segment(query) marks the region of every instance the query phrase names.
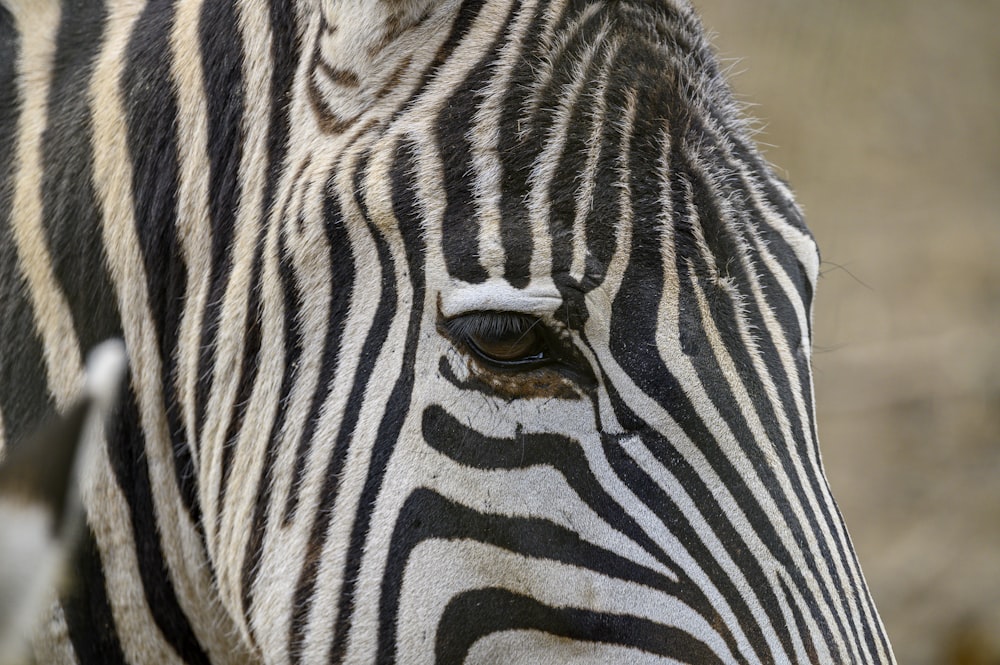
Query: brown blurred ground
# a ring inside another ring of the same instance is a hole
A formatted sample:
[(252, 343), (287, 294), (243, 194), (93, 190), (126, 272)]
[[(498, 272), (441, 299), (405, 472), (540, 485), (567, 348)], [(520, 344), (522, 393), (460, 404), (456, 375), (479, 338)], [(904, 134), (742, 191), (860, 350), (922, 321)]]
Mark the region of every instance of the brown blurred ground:
[(995, 665), (1000, 662), (1000, 115), (1000, 4), (994, 0), (756, 0), (695, 0), (723, 58), (742, 58), (734, 67), (736, 89), (766, 126), (758, 140), (771, 145), (766, 153), (796, 189), (826, 261), (816, 303), (815, 370), (819, 427), (828, 474), (901, 664)]

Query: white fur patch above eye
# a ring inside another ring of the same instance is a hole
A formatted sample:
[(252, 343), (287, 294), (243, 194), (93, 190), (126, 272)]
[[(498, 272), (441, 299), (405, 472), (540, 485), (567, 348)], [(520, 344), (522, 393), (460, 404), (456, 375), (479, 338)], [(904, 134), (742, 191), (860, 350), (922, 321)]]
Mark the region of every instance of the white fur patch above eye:
[(551, 280), (534, 280), (525, 289), (518, 289), (502, 278), (494, 278), (480, 284), (469, 284), (465, 282), (455, 281), (441, 292), (441, 314), (448, 318), (475, 311), (494, 311), (517, 312), (541, 316), (554, 313), (563, 303), (562, 297)]

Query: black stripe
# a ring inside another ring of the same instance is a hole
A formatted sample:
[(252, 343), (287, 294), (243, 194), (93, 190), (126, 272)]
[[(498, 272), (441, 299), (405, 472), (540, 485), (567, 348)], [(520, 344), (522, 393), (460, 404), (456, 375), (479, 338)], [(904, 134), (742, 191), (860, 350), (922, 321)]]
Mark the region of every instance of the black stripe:
[(178, 112), (170, 70), (169, 39), (174, 20), (171, 5), (153, 4), (145, 9), (130, 40), (121, 79), (128, 126), (128, 143), (133, 172), (133, 205), (136, 232), (143, 260), (148, 301), (155, 331), (161, 367), (161, 386), (174, 460), (174, 477), (186, 509), (196, 524), (200, 524), (200, 511), (191, 455), (186, 439), (176, 386), (176, 349), (183, 312), (187, 275), (176, 230), (177, 200), (179, 182), (178, 133)]
[[(552, 272), (554, 277), (570, 273), (574, 252), (574, 220), (576, 216), (576, 198), (583, 185), (581, 177), (587, 161), (592, 129), (591, 116), (595, 102), (593, 85), (605, 63), (607, 55), (606, 47), (602, 45), (594, 46), (597, 35), (606, 17), (602, 12), (595, 12), (574, 32), (558, 62), (554, 63), (555, 71), (542, 102), (543, 106), (558, 108), (566, 103), (566, 98), (574, 86), (580, 85), (579, 97), (572, 106), (564, 136), (565, 142), (551, 182), (547, 184), (551, 205), (549, 224), (552, 246)], [(582, 72), (578, 72), (578, 65), (591, 47), (597, 49)], [(586, 271), (587, 277), (600, 279), (599, 275)], [(586, 226), (584, 223), (584, 238), (581, 239), (586, 247)], [(592, 199), (598, 199), (595, 186)], [(606, 218), (605, 224), (616, 218)], [(612, 124), (599, 122), (602, 127)], [(576, 290), (581, 290), (580, 285), (574, 285)]]
[(783, 596), (785, 601), (792, 613), (795, 624), (796, 634), (801, 638), (806, 655), (809, 663), (819, 663), (819, 661), (809, 628), (805, 622), (803, 616), (790, 591), (783, 575), (779, 573), (777, 579)]
[(96, 56), (102, 43), (105, 12), (101, 0), (84, 0), (64, 7), (61, 16), (48, 100), (48, 121), (43, 139), (43, 214), (53, 271), (58, 282), (63, 286), (81, 348), (85, 352), (106, 338), (121, 335), (121, 324), (102, 240), (100, 212), (93, 187), (92, 127), (88, 92)]
[[(128, 140), (133, 172), (133, 209), (138, 238), (144, 261), (148, 299), (164, 365), (161, 383), (169, 388), (166, 398), (173, 394), (172, 359), (182, 307), (186, 276), (175, 231), (178, 170), (176, 126), (178, 113), (172, 91), (170, 60), (163, 55), (170, 52), (170, 34), (174, 20), (172, 4), (150, 4), (144, 9), (129, 40), (121, 80), (123, 104), (127, 110)], [(131, 510), (132, 525), (142, 582), (151, 614), (166, 639), (186, 662), (208, 664), (208, 659), (180, 607), (166, 572), (150, 483), (146, 435), (143, 430), (134, 394), (129, 390), (120, 419), (109, 436), (109, 452), (116, 475)], [(172, 443), (174, 448), (183, 445), (176, 431)], [(175, 467), (178, 479), (183, 479), (183, 467)]]
[(419, 91), (426, 90), (432, 78), (438, 74), (443, 64), (450, 59), (454, 51), (469, 32), (475, 20), (485, 4), (486, 0), (468, 0), (462, 3), (448, 36), (439, 48), (429, 66), (425, 69), (420, 84), (415, 88)]
[(684, 591), (685, 583), (675, 582), (657, 571), (649, 569), (581, 538), (577, 533), (543, 519), (514, 517), (492, 514), (484, 514), (453, 502), (429, 489), (417, 489), (408, 497), (397, 518), (387, 559), (386, 572), (381, 589), (379, 647), (376, 661), (380, 663), (395, 663), (397, 627), (401, 592), (408, 561), (413, 550), (424, 540), (471, 541), (487, 544), (530, 558), (556, 561), (588, 571), (650, 588), (665, 594), (679, 597)]
[(704, 643), (680, 629), (635, 616), (601, 613), (566, 607), (552, 607), (505, 589), (492, 588), (465, 592), (452, 599), (441, 618), (437, 631), (435, 662), (441, 665), (462, 664), (476, 641), (493, 633), (518, 630), (537, 631), (573, 640), (629, 647), (686, 663), (710, 664), (723, 662)]
[[(528, 179), (536, 157), (541, 153), (543, 137), (530, 122), (525, 122), (524, 110), (534, 77), (533, 68), (539, 64), (531, 61), (531, 53), (522, 50), (514, 64), (501, 106), (497, 148), (501, 169), (500, 213), (501, 217), (501, 240), (505, 253), (504, 279), (517, 288), (524, 288), (530, 281), (530, 268), (534, 242), (527, 202), (529, 190)], [(541, 42), (542, 14), (545, 10), (543, 2), (528, 22), (528, 28), (510, 48), (530, 49)], [(509, 30), (515, 12), (530, 11), (515, 4), (507, 20), (505, 32)], [(520, 135), (519, 129), (525, 129), (524, 136)]]
[(23, 441), (40, 421), (55, 416), (55, 407), (47, 388), (42, 342), (34, 323), (33, 310), (20, 269), (11, 225), (17, 145), (17, 125), (21, 111), (17, 83), (17, 67), (20, 51), (20, 38), (14, 19), (4, 7), (0, 5), (0, 92), (0, 154), (0, 413), (3, 429), (0, 433), (8, 445), (16, 445)]
[(594, 176), (593, 203), (584, 221), (587, 257), (583, 287), (588, 291), (602, 283), (618, 245), (619, 235), (618, 221), (624, 217), (620, 184), (620, 161), (625, 130), (620, 119), (628, 105), (627, 95), (632, 84), (627, 72), (620, 72), (627, 67), (620, 63), (620, 56), (616, 53), (608, 67), (608, 78), (602, 99), (605, 109), (603, 116), (594, 119), (590, 122), (600, 123), (599, 150)]
[(265, 187), (261, 214), (265, 214), (272, 209), (282, 175), (287, 167), (286, 161), (290, 131), (290, 112), (293, 96), (293, 85), (302, 47), (298, 27), (295, 21), (296, 9), (292, 0), (271, 0), (269, 4), (271, 33), (271, 103), (268, 152), (269, 174)]
[(148, 455), (146, 451), (147, 441), (142, 426), (135, 395), (130, 388), (123, 396), (120, 412), (108, 422), (107, 434), (109, 458), (115, 478), (128, 503), (131, 531), (146, 603), (155, 623), (165, 639), (186, 663), (208, 665), (209, 661), (180, 606), (167, 572), (168, 568), (162, 551), (152, 493)]
[(199, 364), (195, 406), (196, 416), (196, 438), (200, 439), (205, 419), (205, 411), (214, 376), (215, 346), (224, 297), (230, 276), (235, 238), (235, 222), (241, 196), (238, 174), (243, 152), (243, 120), (244, 88), (241, 65), (242, 43), (235, 6), (232, 0), (204, 3), (200, 19), (199, 32), (208, 121), (209, 188), (208, 193), (210, 223), (212, 231), (212, 271), (206, 309), (202, 323)]
[(442, 180), (446, 201), (442, 224), (442, 251), (449, 274), (468, 283), (481, 283), (487, 279), (488, 274), (478, 259), (479, 253), (480, 218), (473, 189), (475, 168), (473, 164), (471, 138), (475, 135), (474, 121), (478, 105), (482, 100), (482, 91), (487, 85), (495, 67), (504, 30), (498, 30), (498, 36), (443, 105), (435, 122), (437, 147), (442, 161)]
[(80, 665), (125, 665), (126, 661), (118, 636), (108, 597), (105, 578), (94, 534), (88, 525), (72, 560), (73, 582), (61, 598), (69, 637)]

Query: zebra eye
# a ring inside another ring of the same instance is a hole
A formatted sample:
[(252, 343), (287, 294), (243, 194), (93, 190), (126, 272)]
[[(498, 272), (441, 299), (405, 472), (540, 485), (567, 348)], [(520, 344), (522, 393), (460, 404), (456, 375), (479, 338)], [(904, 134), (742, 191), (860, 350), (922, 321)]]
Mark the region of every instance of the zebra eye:
[(444, 324), (452, 338), (463, 343), (482, 360), (498, 366), (523, 368), (543, 365), (552, 360), (543, 324), (536, 318), (525, 314), (506, 312), (475, 312), (452, 318)]

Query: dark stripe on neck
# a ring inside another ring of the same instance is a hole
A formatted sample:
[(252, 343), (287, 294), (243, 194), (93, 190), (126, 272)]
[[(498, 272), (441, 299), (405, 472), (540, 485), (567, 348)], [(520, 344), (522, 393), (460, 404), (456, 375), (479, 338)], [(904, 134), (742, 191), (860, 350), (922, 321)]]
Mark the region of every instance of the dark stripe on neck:
[[(128, 504), (131, 530), (145, 602), (154, 621), (164, 638), (184, 661), (193, 665), (209, 665), (209, 661), (180, 606), (170, 579), (160, 540), (157, 515), (165, 515), (163, 506), (158, 512), (154, 507), (149, 466), (150, 458), (146, 450), (147, 443), (134, 393), (129, 387), (123, 395), (122, 405), (118, 414), (110, 419), (106, 432), (109, 458), (116, 481)], [(100, 617), (89, 617), (79, 630), (92, 630), (93, 621)]]
[(96, 58), (102, 44), (105, 12), (100, 0), (86, 0), (80, 3), (67, 3), (62, 10), (48, 100), (48, 120), (43, 139), (43, 216), (54, 275), (63, 288), (81, 348), (84, 353), (105, 339), (121, 336), (121, 323), (104, 247), (100, 212), (93, 187), (93, 136), (88, 94)]
[[(174, 397), (172, 361), (183, 304), (186, 275), (175, 230), (178, 177), (176, 101), (173, 96), (170, 66), (170, 35), (174, 21), (172, 4), (149, 4), (138, 19), (123, 58), (122, 93), (128, 127), (128, 141), (133, 178), (133, 214), (145, 271), (147, 296), (163, 367), (161, 378), (166, 400)], [(141, 577), (149, 610), (165, 638), (187, 663), (209, 663), (180, 606), (169, 578), (161, 546), (156, 514), (165, 515), (164, 508), (154, 509), (146, 448), (148, 440), (140, 416), (136, 397), (130, 389), (123, 404), (121, 417), (109, 435), (109, 453), (116, 476), (129, 505)], [(174, 460), (176, 478), (183, 489), (188, 470), (183, 458)], [(171, 443), (175, 453), (185, 448), (181, 432), (174, 432)]]
[(161, 364), (161, 384), (175, 466), (175, 479), (187, 511), (198, 524), (200, 510), (192, 471), (193, 466), (177, 399), (176, 380), (176, 349), (185, 299), (187, 276), (176, 231), (179, 178), (178, 143), (183, 138), (177, 136), (178, 114), (170, 68), (169, 41), (174, 19), (171, 5), (148, 5), (138, 20), (124, 59), (121, 80), (123, 101), (128, 129), (128, 146), (132, 162), (133, 208), (136, 232), (143, 260), (147, 298)]
[(91, 528), (87, 526), (72, 560), (73, 579), (70, 587), (61, 599), (69, 637), (78, 662), (82, 665), (126, 665), (125, 657), (120, 643), (114, 618), (110, 606), (104, 573), (96, 541)]
[(196, 428), (195, 438), (200, 439), (203, 429), (207, 404), (213, 380), (216, 341), (219, 331), (219, 319), (232, 267), (236, 217), (242, 195), (239, 180), (244, 138), (243, 111), (245, 100), (242, 66), (244, 49), (233, 0), (204, 3), (200, 19), (199, 34), (207, 109), (209, 174), (208, 202), (212, 234), (210, 286), (202, 326), (198, 375), (195, 398)]

